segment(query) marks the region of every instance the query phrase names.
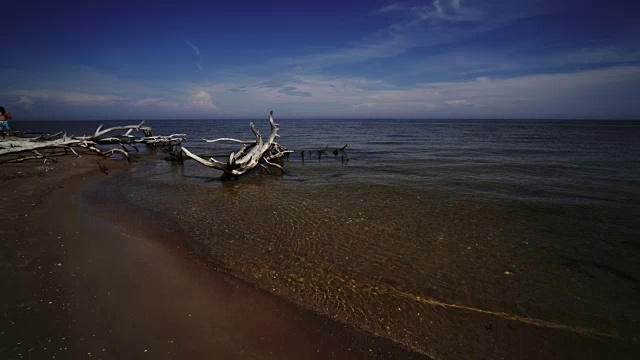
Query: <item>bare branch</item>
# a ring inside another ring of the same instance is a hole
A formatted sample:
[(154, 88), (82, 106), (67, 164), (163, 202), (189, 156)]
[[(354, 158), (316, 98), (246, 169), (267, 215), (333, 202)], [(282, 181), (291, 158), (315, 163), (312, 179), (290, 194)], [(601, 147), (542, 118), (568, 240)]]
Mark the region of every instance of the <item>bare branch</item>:
[(268, 165), (273, 166), (279, 168), (284, 174), (284, 170), (281, 165), (274, 163), (271, 162), (266, 159), (268, 158), (263, 158), (263, 159)]
[(220, 170), (225, 171), (226, 167), (226, 164), (216, 160), (214, 158), (210, 158), (210, 160), (206, 160), (194, 154), (189, 151), (184, 147), (182, 147), (182, 151), (189, 157), (206, 166), (215, 168)]
[(244, 141), (232, 138), (220, 138), (211, 140), (203, 139), (205, 138), (201, 139), (209, 143), (213, 143), (217, 142), (226, 141), (235, 142), (245, 144), (253, 143), (253, 141)]
[(221, 141), (230, 141), (242, 143), (243, 147), (239, 151), (230, 153), (226, 164), (212, 158), (208, 161), (193, 154), (182, 146), (182, 151), (188, 156), (206, 166), (212, 167), (222, 171), (226, 174), (236, 177), (244, 174), (259, 166), (265, 168), (261, 161), (271, 166), (277, 167), (283, 170), (281, 165), (270, 162), (270, 160), (281, 157), (290, 152), (274, 141), (279, 135), (277, 134), (278, 128), (273, 119), (272, 112), (269, 115), (269, 119), (271, 131), (269, 136), (265, 142), (259, 131), (251, 121), (249, 126), (256, 137), (255, 142), (242, 141), (237, 139), (227, 138), (221, 138), (213, 140), (204, 140), (210, 143)]

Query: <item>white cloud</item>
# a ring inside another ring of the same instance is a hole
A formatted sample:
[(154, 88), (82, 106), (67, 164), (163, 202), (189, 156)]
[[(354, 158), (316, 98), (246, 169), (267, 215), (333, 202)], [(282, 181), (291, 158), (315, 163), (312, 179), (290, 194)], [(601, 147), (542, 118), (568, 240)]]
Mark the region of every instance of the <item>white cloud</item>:
[(388, 5), (381, 8), (375, 11), (373, 14), (384, 14), (403, 11), (404, 11), (410, 8), (405, 5), (406, 4), (400, 3), (395, 3)]
[(404, 14), (401, 20), (374, 32), (349, 46), (340, 48), (328, 49), (324, 51), (285, 59), (276, 60), (267, 66), (287, 66), (289, 71), (292, 65), (297, 66), (304, 71), (330, 67), (336, 65), (362, 62), (374, 59), (392, 58), (405, 53), (410, 50), (417, 48), (446, 44), (464, 39), (484, 31), (490, 30), (516, 18), (529, 16), (526, 13), (515, 15), (512, 11), (494, 12), (492, 8), (480, 9), (462, 5), (458, 0), (437, 0), (427, 5), (409, 6), (402, 3), (394, 3), (374, 11), (374, 14), (395, 13)]
[(451, 20), (459, 20), (456, 17), (459, 13), (461, 9), (460, 0), (434, 0), (429, 4), (423, 5), (409, 6), (403, 3), (393, 3), (376, 10), (373, 14), (375, 15), (392, 13), (405, 12), (416, 15), (420, 19), (424, 20), (428, 19), (439, 18)]
[(484, 18), (485, 13), (480, 9), (467, 6), (463, 7), (459, 0), (434, 0), (431, 4), (412, 7), (411, 10), (419, 19), (423, 20), (442, 21), (442, 20), (454, 22), (461, 21), (478, 21)]
[(489, 76), (505, 76), (499, 74), (554, 72), (567, 71), (568, 68), (581, 69), (579, 68), (610, 67), (616, 64), (632, 64), (640, 62), (640, 52), (632, 49), (625, 49), (613, 46), (565, 49), (553, 52), (539, 53), (533, 50), (525, 52), (518, 48), (514, 49), (509, 47), (496, 50), (457, 50), (443, 53), (411, 58), (403, 58), (393, 70), (392, 75), (384, 72), (381, 76), (392, 79), (399, 79), (410, 84), (418, 81), (436, 78), (441, 79), (445, 76), (456, 79), (483, 78)]
[(446, 101), (446, 104), (451, 105), (471, 105), (471, 102), (467, 100), (463, 99), (459, 99), (457, 100), (452, 100)]
[(459, 0), (436, 0), (431, 4), (436, 8), (436, 12), (439, 17), (446, 18), (450, 17), (455, 15), (456, 11), (460, 8), (460, 4)]
[(352, 47), (308, 55), (284, 60), (284, 64), (289, 65), (297, 65), (307, 69), (328, 67), (333, 65), (349, 63), (355, 63), (372, 59), (387, 58), (396, 56), (406, 51), (412, 47), (411, 43), (404, 35), (398, 34), (387, 34), (386, 38), (369, 41), (365, 41)]
[(246, 111), (254, 112), (273, 107), (281, 113), (315, 116), (409, 117), (522, 118), (540, 117), (589, 118), (627, 116), (640, 113), (640, 106), (633, 96), (640, 85), (640, 65), (578, 72), (530, 75), (505, 78), (480, 77), (471, 81), (422, 83), (415, 86), (400, 88), (374, 80), (359, 78), (330, 78), (318, 76), (300, 76), (286, 82), (300, 91), (311, 93), (309, 97), (288, 96), (263, 87), (245, 87), (246, 92), (226, 92), (221, 96), (226, 112)]
[(1, 95), (16, 104), (33, 107), (33, 116), (46, 116), (55, 110), (60, 114), (63, 109), (90, 109), (95, 117), (112, 117), (131, 116), (165, 118), (186, 118), (251, 116), (272, 109), (287, 117), (304, 116), (359, 117), (429, 117), (433, 118), (454, 117), (476, 118), (481, 117), (507, 118), (528, 117), (597, 117), (638, 116), (640, 108), (634, 96), (640, 86), (640, 66), (618, 66), (598, 70), (519, 76), (506, 78), (482, 76), (466, 81), (427, 82), (408, 86), (393, 85), (380, 80), (361, 77), (343, 77), (312, 75), (301, 75), (270, 79), (251, 78), (244, 83), (209, 84), (185, 83), (177, 84), (170, 94), (152, 87), (146, 88), (144, 97), (136, 96), (137, 92), (117, 95), (63, 90), (3, 90)]
[(151, 97), (149, 98), (145, 98), (137, 100), (133, 104), (139, 106), (143, 106), (154, 105), (164, 101), (163, 98), (157, 97)]
[(26, 96), (21, 96), (20, 99), (14, 104), (26, 106), (27, 107), (33, 104), (33, 100)]
[(216, 107), (211, 96), (208, 92), (203, 91), (194, 91), (190, 96), (189, 105), (197, 107), (203, 109), (215, 109)]
[(211, 95), (207, 92), (202, 90), (194, 90), (180, 95), (176, 95), (164, 97), (149, 97), (136, 100), (132, 104), (139, 107), (149, 108), (151, 109), (164, 108), (174, 110), (200, 111), (207, 110), (215, 110), (216, 106)]
[(12, 92), (13, 94), (22, 97), (20, 98), (26, 97), (30, 102), (33, 99), (38, 99), (80, 105), (94, 105), (98, 104), (119, 102), (128, 100), (126, 97), (104, 94), (87, 93), (71, 91), (55, 90), (17, 90)]
[(578, 64), (618, 63), (627, 62), (640, 62), (640, 51), (634, 50), (624, 50), (614, 46), (606, 46), (604, 47), (592, 47), (580, 48), (573, 50), (552, 54), (542, 59), (546, 64), (553, 65)]
[(584, 117), (610, 117), (620, 113), (640, 113), (640, 108), (629, 94), (640, 85), (640, 66), (628, 66), (586, 71), (566, 73), (529, 75), (502, 79), (479, 78), (475, 81), (427, 83), (418, 86), (414, 91), (419, 92), (423, 90), (434, 92), (438, 95), (428, 99), (449, 102), (464, 98), (471, 107), (476, 109), (472, 112), (468, 112), (467, 116), (501, 116)]

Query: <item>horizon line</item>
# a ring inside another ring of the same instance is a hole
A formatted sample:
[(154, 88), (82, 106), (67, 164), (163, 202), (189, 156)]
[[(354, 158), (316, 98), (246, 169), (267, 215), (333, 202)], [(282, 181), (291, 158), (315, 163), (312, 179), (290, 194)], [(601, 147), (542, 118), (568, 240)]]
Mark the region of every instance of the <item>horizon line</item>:
[[(383, 117), (303, 117), (299, 118), (287, 117), (277, 118), (278, 121), (303, 120), (368, 120), (379, 121), (383, 120), (400, 121), (412, 120), (431, 121), (456, 121), (479, 120), (525, 121), (640, 121), (640, 117), (628, 118), (571, 118), (567, 117), (539, 118), (530, 117), (524, 118), (496, 117), (490, 117), (464, 118), (458, 117), (436, 118), (415, 118), (405, 117), (401, 118)], [(251, 117), (232, 117), (226, 118), (222, 117), (214, 118), (135, 118), (99, 119), (99, 118), (82, 119), (78, 118), (62, 119), (36, 119), (32, 118), (12, 120), (12, 123), (29, 122), (62, 121), (132, 121), (136, 122), (143, 121), (200, 121), (223, 120), (246, 120), (259, 119), (256, 117)]]

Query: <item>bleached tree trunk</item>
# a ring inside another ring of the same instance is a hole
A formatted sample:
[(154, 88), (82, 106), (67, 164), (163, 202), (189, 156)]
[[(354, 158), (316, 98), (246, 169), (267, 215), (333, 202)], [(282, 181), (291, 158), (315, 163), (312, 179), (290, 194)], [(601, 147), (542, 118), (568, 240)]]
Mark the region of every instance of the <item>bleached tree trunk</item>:
[(222, 141), (228, 141), (242, 143), (244, 144), (239, 151), (230, 153), (226, 163), (212, 158), (206, 160), (192, 153), (183, 146), (182, 151), (189, 157), (206, 166), (214, 168), (222, 171), (229, 176), (236, 177), (248, 173), (257, 166), (265, 167), (272, 166), (276, 167), (283, 171), (282, 167), (278, 164), (273, 163), (272, 161), (292, 152), (284, 148), (274, 140), (278, 137), (278, 126), (273, 119), (273, 112), (269, 112), (269, 119), (271, 131), (269, 137), (265, 141), (252, 122), (250, 124), (251, 129), (257, 139), (252, 142), (247, 142), (230, 138), (221, 138), (213, 140), (204, 140), (210, 143)]
[[(117, 152), (129, 158), (129, 151), (126, 145), (138, 151), (135, 145), (140, 143), (155, 146), (164, 145), (179, 146), (186, 141), (183, 134), (174, 134), (167, 136), (152, 136), (150, 127), (143, 126), (144, 121), (137, 125), (131, 125), (112, 127), (103, 130), (101, 124), (92, 136), (68, 136), (63, 132), (50, 135), (46, 134), (31, 138), (14, 138), (10, 140), (0, 141), (0, 155), (16, 155), (18, 158), (0, 162), (12, 162), (43, 158), (47, 159), (62, 155), (56, 152), (45, 154), (36, 151), (40, 150), (47, 150), (63, 149), (72, 151), (76, 156), (80, 156), (74, 149), (82, 148), (87, 149), (102, 156), (110, 156)], [(143, 137), (132, 135), (133, 130), (140, 131), (145, 135)], [(105, 149), (104, 145), (116, 145), (122, 148)], [(29, 152), (36, 155), (24, 156), (24, 152)], [(123, 130), (127, 131), (121, 134), (112, 134)]]

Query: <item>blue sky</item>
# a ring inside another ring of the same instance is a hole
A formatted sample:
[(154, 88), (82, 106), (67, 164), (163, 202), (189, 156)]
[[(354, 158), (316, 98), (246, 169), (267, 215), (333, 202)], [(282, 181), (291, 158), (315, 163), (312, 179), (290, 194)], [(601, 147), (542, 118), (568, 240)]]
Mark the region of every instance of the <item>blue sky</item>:
[(282, 118), (640, 118), (640, 6), (631, 1), (465, 0), (393, 1), (178, 1), (11, 1), (3, 6), (0, 67), (0, 104), (10, 110), (16, 119), (259, 118), (272, 109)]

